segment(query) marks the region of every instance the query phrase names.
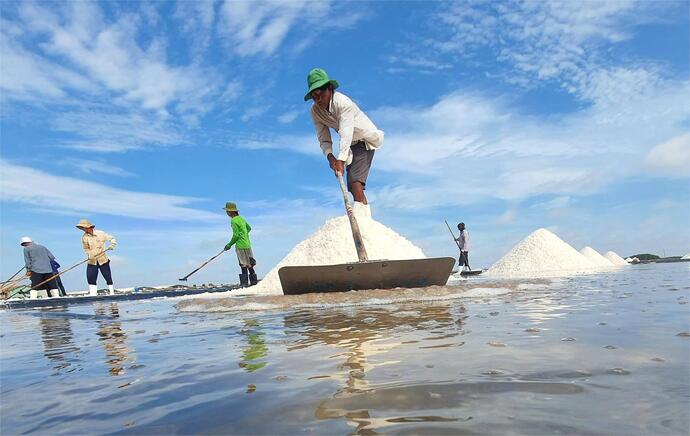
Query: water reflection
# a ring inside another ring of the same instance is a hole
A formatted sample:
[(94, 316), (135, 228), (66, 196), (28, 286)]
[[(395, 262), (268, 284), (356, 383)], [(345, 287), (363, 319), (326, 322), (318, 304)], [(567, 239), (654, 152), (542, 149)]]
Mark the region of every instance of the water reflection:
[[(338, 373), (329, 375), (329, 378), (341, 380), (341, 386), (332, 397), (321, 402), (315, 411), (315, 418), (320, 419), (338, 419), (343, 418), (356, 427), (355, 434), (375, 434), (373, 429), (392, 424), (386, 422), (403, 422), (407, 419), (430, 421), (454, 421), (456, 418), (435, 416), (419, 417), (407, 417), (393, 416), (386, 418), (374, 418), (366, 405), (352, 399), (378, 391), (367, 378), (367, 373), (375, 368), (398, 362), (378, 359), (378, 362), (372, 362), (371, 356), (384, 354), (393, 349), (402, 346), (404, 342), (390, 339), (397, 337), (393, 332), (400, 332), (404, 337), (406, 332), (417, 330), (427, 332), (444, 330), (444, 338), (449, 338), (461, 334), (467, 317), (463, 306), (458, 305), (453, 308), (448, 305), (415, 306), (415, 310), (399, 311), (380, 308), (331, 312), (306, 310), (284, 316), (284, 322), (287, 334), (298, 338), (288, 351), (297, 351), (317, 344), (332, 345), (345, 351), (334, 356), (344, 359), (337, 367)], [(379, 413), (377, 404), (369, 404)]]
[[(69, 318), (62, 316), (49, 317), (40, 317), (39, 322), (44, 350), (44, 355), (58, 372), (63, 371), (73, 372), (77, 367), (72, 367), (77, 360), (76, 355), (80, 350), (74, 342), (73, 335)], [(63, 307), (52, 308), (49, 313), (67, 313), (67, 309)], [(74, 353), (74, 357), (69, 356)]]
[(264, 333), (261, 329), (261, 325), (257, 320), (249, 319), (244, 319), (244, 327), (240, 333), (244, 336), (247, 342), (247, 346), (243, 349), (242, 358), (238, 366), (248, 372), (254, 372), (268, 365), (266, 361), (261, 361), (257, 362), (257, 360), (267, 357), (268, 351), (264, 338)]
[(129, 362), (135, 362), (136, 358), (134, 354), (134, 350), (129, 348), (126, 342), (127, 336), (121, 325), (119, 308), (118, 303), (97, 303), (94, 310), (97, 316), (98, 330), (97, 334), (102, 345), (105, 351), (106, 358), (105, 362), (111, 375), (116, 376), (123, 374), (125, 365)]

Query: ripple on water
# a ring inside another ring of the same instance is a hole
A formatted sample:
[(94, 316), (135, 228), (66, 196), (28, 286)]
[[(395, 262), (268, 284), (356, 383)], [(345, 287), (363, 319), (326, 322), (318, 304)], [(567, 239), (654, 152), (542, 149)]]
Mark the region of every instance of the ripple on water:
[(494, 347), (505, 347), (507, 346), (505, 343), (497, 341), (491, 341), (487, 342), (488, 345)]

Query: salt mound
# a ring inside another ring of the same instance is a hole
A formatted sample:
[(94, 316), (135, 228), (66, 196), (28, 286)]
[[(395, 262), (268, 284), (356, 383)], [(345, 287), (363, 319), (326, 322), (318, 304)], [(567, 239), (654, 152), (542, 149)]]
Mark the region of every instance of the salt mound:
[(580, 271), (590, 271), (594, 269), (595, 265), (575, 249), (548, 230), (541, 228), (532, 233), (516, 245), (502, 258), (489, 269), (486, 274), (499, 277), (540, 277), (557, 276)]
[[(302, 266), (339, 264), (359, 261), (354, 244), (348, 217), (343, 215), (329, 220), (312, 235), (297, 245), (255, 286), (243, 290), (242, 294), (282, 294), (282, 288), (278, 274), (278, 270), (284, 266), (300, 265)], [(392, 260), (422, 258), (426, 257), (422, 251), (408, 240), (389, 228), (371, 218), (370, 208), (366, 207), (356, 207), (355, 214), (369, 259), (373, 260), (386, 259)]]
[(680, 259), (686, 260), (690, 260), (690, 253), (687, 254)]
[(595, 265), (605, 267), (610, 267), (614, 264), (598, 252), (592, 248), (588, 246), (586, 246), (579, 252), (588, 259)]
[(612, 251), (609, 251), (604, 255), (606, 259), (607, 259), (614, 265), (628, 265), (628, 263), (620, 256), (616, 253)]

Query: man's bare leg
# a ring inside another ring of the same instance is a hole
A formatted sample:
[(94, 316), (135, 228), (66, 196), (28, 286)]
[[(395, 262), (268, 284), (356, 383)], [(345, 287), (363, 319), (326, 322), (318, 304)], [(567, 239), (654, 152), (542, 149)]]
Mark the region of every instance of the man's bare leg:
[(354, 201), (359, 202), (363, 204), (368, 204), (366, 196), (364, 192), (364, 185), (360, 182), (354, 181), (356, 182), (352, 182), (352, 192), (354, 199)]

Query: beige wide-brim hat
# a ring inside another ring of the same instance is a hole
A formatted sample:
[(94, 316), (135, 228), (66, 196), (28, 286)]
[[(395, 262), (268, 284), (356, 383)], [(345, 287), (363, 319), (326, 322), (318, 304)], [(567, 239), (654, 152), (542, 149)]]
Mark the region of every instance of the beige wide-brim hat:
[(227, 202), (224, 208), (225, 211), (230, 212), (238, 212), (238, 210), (235, 202)]
[(31, 243), (33, 242), (31, 238), (27, 236), (23, 236), (20, 241), (20, 245), (26, 243)]
[(90, 228), (96, 227), (87, 219), (81, 219), (77, 225), (75, 226), (79, 229)]

